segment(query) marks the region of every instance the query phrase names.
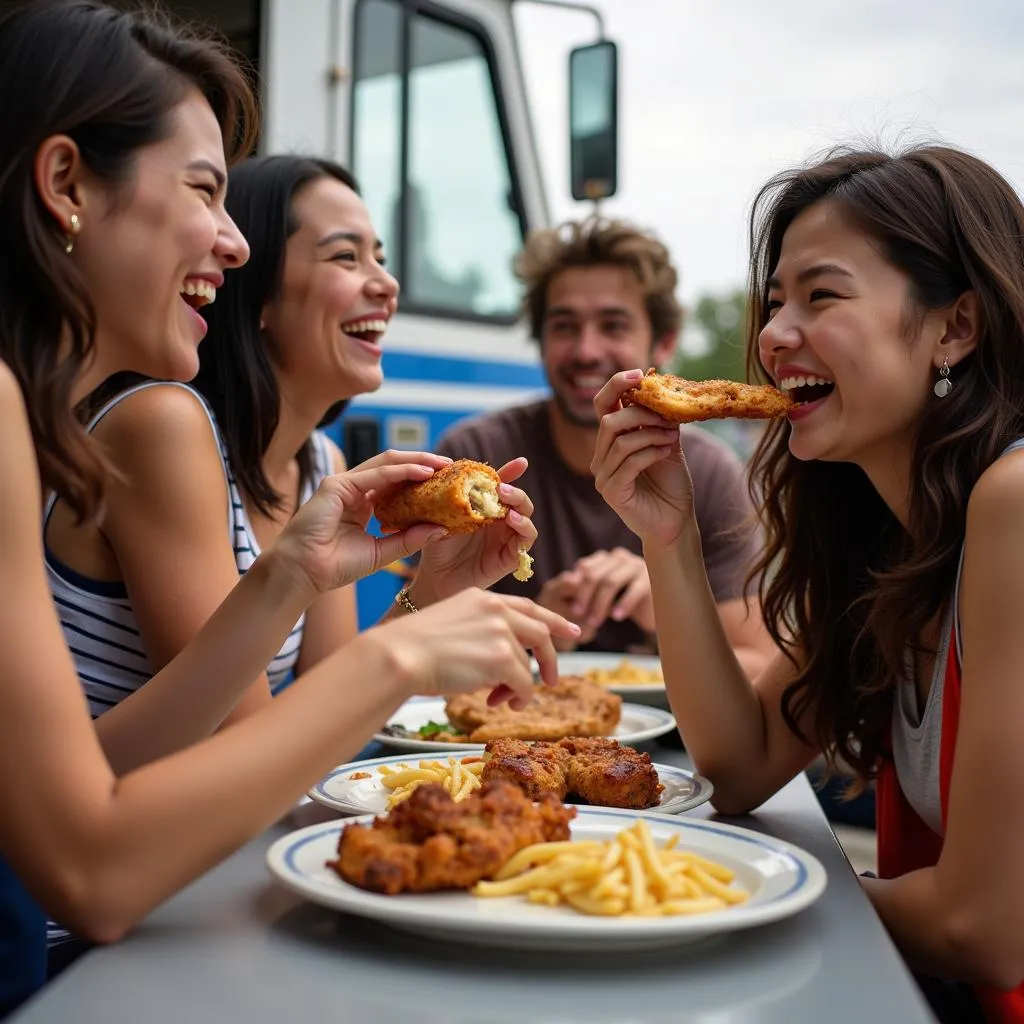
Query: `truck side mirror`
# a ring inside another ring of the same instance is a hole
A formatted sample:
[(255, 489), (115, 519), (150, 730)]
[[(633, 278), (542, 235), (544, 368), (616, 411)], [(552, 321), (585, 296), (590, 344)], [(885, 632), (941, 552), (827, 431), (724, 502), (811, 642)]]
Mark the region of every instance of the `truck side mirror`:
[(615, 195), (617, 188), (618, 142), (618, 57), (616, 44), (610, 40), (575, 48), (571, 51), (569, 61), (569, 103), (571, 192), (573, 199), (595, 201)]

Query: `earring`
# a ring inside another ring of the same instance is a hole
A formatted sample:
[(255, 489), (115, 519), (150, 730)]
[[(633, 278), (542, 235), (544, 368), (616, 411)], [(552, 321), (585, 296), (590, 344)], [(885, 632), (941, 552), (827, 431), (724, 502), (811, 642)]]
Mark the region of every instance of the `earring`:
[(66, 236), (66, 242), (65, 251), (69, 256), (73, 251), (77, 235), (80, 230), (80, 221), (77, 213), (72, 213), (70, 220), (70, 228)]
[(948, 364), (948, 358), (944, 358), (943, 364), (939, 370), (940, 378), (935, 384), (933, 388), (934, 393), (938, 398), (943, 398), (949, 395), (953, 388), (952, 382), (949, 378), (950, 372)]

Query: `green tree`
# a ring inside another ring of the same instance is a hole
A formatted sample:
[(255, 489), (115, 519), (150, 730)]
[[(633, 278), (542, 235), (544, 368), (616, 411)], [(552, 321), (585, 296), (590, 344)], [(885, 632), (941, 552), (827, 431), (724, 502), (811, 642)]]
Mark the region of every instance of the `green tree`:
[(686, 311), (686, 327), (682, 341), (670, 371), (693, 380), (718, 379), (746, 381), (746, 361), (744, 332), (746, 312), (746, 295), (744, 290), (736, 289), (723, 294), (707, 294), (700, 297), (692, 309)]

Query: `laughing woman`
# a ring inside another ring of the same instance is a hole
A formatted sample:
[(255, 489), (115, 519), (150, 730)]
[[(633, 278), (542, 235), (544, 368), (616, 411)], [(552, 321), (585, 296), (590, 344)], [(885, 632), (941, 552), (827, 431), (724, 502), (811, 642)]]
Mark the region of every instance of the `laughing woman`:
[[(51, 583), (93, 714), (98, 716), (136, 689), (189, 642), (261, 551), (269, 546), (326, 475), (344, 470), (342, 453), (316, 426), (333, 417), (347, 398), (381, 387), (381, 341), (397, 306), (398, 284), (388, 271), (370, 217), (347, 170), (327, 161), (287, 155), (248, 160), (230, 172), (225, 208), (250, 244), (250, 261), (240, 269), (199, 282), (188, 297), (209, 324), (193, 386), (159, 382), (106, 385), (117, 394), (99, 406), (90, 426), (122, 478), (109, 485), (104, 528), (78, 526), (58, 501), (48, 510), (46, 530)], [(506, 483), (502, 499), (514, 509), (503, 523), (468, 537), (446, 538), (428, 546), (407, 595), (413, 607), (424, 607), (470, 586), (487, 587), (516, 567), (518, 549), (533, 544), (532, 506), (524, 493)], [(357, 632), (354, 587), (346, 587), (321, 596), (299, 620), (281, 649), (227, 721), (236, 721), (268, 702), (282, 687), (352, 639)], [(523, 472), (524, 459), (501, 469), (507, 483)], [(88, 567), (105, 564), (102, 584)], [(428, 456), (437, 467), (449, 460)]]
[[(376, 493), (398, 481), (429, 478), (435, 463), (428, 456), (384, 456), (326, 481), (185, 648), (143, 687), (95, 723), (89, 719), (73, 660), (84, 639), (72, 630), (62, 634), (47, 582), (39, 519), (45, 493), (57, 493), (76, 521), (104, 524), (103, 497), (110, 476), (103, 452), (82, 430), (75, 408), (111, 374), (126, 371), (188, 379), (195, 371), (204, 325), (182, 296), (235, 271), (249, 251), (222, 204), (227, 162), (256, 135), (255, 105), (244, 75), (218, 47), (142, 13), (125, 14), (95, 0), (40, 0), (17, 5), (0, 18), (0, 220), (4, 227), (0, 295), (0, 575), (5, 594), (0, 617), (0, 1016), (29, 996), (45, 980), (45, 911), (96, 941), (114, 941), (155, 907), (284, 814), (315, 779), (366, 742), (377, 724), (413, 693), (469, 691), (500, 682), (498, 699), (528, 700), (534, 684), (524, 647), (536, 646), (549, 681), (557, 673), (550, 631), (574, 637), (576, 628), (528, 602), (472, 590), (359, 635), (343, 652), (307, 672), (301, 684), (233, 728), (211, 735), (316, 596), (351, 582), (427, 538), (425, 525), (383, 542), (363, 530)], [(112, 587), (111, 552), (97, 546), (96, 561), (80, 568)], [(133, 629), (123, 608), (110, 617), (130, 647)]]
[(777, 179), (763, 190), (755, 207), (749, 354), (799, 405), (766, 433), (751, 470), (768, 532), (762, 604), (781, 654), (752, 684), (738, 668), (721, 629), (702, 568), (689, 482), (674, 428), (640, 407), (620, 408), (620, 398), (640, 372), (618, 373), (595, 400), (602, 421), (594, 468), (598, 490), (644, 542), (670, 702), (697, 769), (714, 781), (716, 806), (727, 814), (753, 810), (820, 753), (854, 774), (855, 785), (877, 778), (879, 878), (863, 881), (876, 910), (945, 1019), (1024, 1022), (1024, 748), (1020, 741), (1024, 697), (1024, 208), (1008, 182), (983, 162), (953, 149), (932, 146), (894, 157), (872, 152), (847, 153)]

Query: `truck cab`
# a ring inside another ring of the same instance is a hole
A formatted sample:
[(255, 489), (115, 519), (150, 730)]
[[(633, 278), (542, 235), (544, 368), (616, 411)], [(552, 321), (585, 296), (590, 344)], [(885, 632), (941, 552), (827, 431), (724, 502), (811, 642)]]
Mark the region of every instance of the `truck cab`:
[[(430, 449), (448, 426), (462, 417), (527, 401), (547, 390), (536, 349), (519, 318), (519, 287), (511, 266), (527, 232), (550, 221), (513, 19), (514, 0), (164, 0), (176, 18), (210, 25), (250, 62), (259, 87), (263, 117), (260, 153), (298, 152), (329, 157), (353, 170), (401, 289), (400, 307), (383, 341), (384, 385), (375, 393), (357, 396), (327, 430), (353, 465), (387, 448)], [(570, 78), (574, 196), (595, 199), (614, 191), (614, 45), (605, 42), (573, 51)], [(360, 628), (376, 622), (399, 585), (397, 576), (383, 572), (359, 584)], [(569, 0), (529, 0), (579, 8)]]

